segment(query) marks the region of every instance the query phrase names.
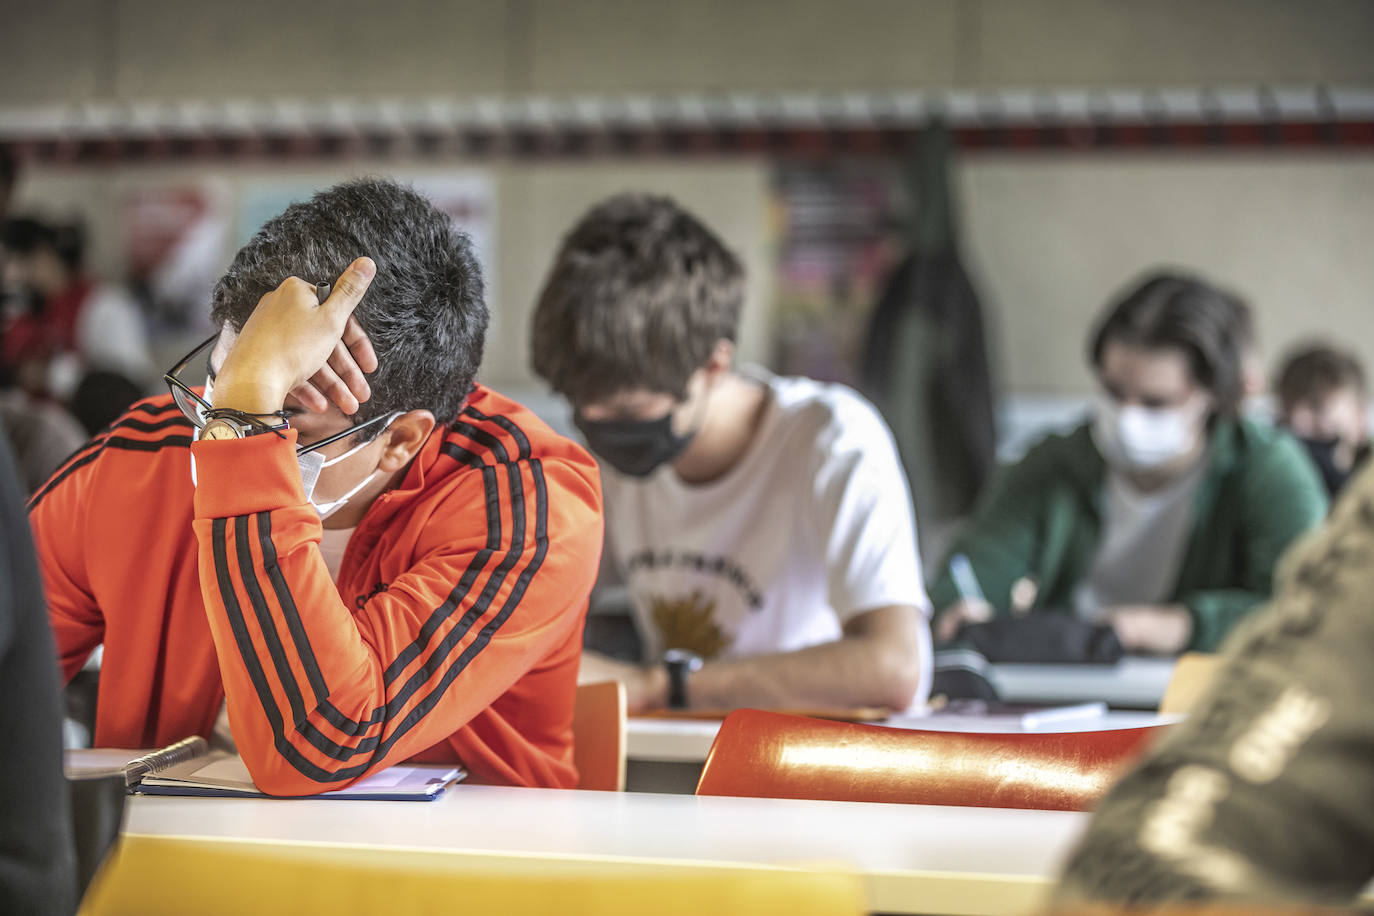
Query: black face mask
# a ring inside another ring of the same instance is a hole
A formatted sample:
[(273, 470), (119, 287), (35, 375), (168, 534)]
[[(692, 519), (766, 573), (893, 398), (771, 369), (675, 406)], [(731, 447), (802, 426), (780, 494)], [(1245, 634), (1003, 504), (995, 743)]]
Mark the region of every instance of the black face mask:
[(1322, 440), (1303, 438), (1298, 438), (1315, 464), (1330, 495), (1335, 496), (1344, 486), (1352, 474), (1352, 470), (1340, 468), (1335, 459), (1335, 453), (1340, 444), (1340, 440), (1335, 438)]
[(590, 421), (575, 413), (574, 422), (585, 437), (589, 448), (601, 459), (621, 473), (636, 477), (645, 477), (664, 464), (673, 460), (685, 450), (692, 440), (694, 433), (681, 436), (674, 434), (671, 424), (672, 416), (671, 411), (662, 417), (652, 420)]

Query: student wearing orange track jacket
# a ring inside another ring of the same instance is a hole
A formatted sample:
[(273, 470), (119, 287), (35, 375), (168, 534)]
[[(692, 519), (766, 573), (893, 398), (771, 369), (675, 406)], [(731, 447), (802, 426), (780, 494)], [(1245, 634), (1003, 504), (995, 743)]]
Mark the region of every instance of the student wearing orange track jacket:
[[(187, 372), (209, 371), (212, 407), (241, 413), (209, 416), (184, 395), (144, 400), (61, 467), (30, 503), (60, 659), (69, 679), (96, 645), (104, 643), (95, 742), (107, 746), (154, 746), (192, 734), (210, 735), (224, 705), (234, 740), (259, 788), (276, 795), (302, 795), (337, 788), (398, 761), (462, 762), (478, 780), (519, 785), (572, 786), (571, 719), (587, 596), (596, 574), (601, 538), (599, 477), (593, 459), (517, 404), (473, 382), (487, 323), (480, 272), (467, 239), (423, 198), (388, 181), (364, 180), (335, 187), (271, 220), (238, 255), (215, 291), (213, 317), (223, 329), (208, 358)], [(322, 306), (312, 285), (287, 277), (338, 280)], [(261, 432), (254, 427), (279, 424), (281, 411), (290, 428)], [(303, 456), (296, 449), (327, 442)]]

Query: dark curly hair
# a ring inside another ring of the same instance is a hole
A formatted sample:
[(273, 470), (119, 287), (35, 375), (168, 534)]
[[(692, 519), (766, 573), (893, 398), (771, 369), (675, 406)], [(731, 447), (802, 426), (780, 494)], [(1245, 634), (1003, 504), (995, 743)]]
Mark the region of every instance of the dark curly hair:
[(373, 394), (352, 418), (355, 424), (395, 411), (429, 409), (440, 424), (451, 424), (462, 408), (481, 361), (489, 318), (482, 274), (470, 239), (425, 197), (389, 179), (365, 178), (342, 183), (291, 206), (267, 223), (237, 254), (212, 293), (212, 319), (240, 330), (261, 298), (291, 275), (313, 282), (333, 282), (355, 258), (366, 255), (377, 263), (377, 273), (355, 313), (377, 353), (378, 369), (367, 378)]

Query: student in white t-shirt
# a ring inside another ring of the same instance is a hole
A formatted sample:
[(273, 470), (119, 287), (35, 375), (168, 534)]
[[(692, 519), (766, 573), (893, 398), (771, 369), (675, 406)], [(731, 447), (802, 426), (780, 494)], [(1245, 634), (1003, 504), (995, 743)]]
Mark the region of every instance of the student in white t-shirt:
[(727, 707), (878, 706), (906, 708), (925, 699), (930, 683), (929, 605), (920, 571), (910, 498), (891, 435), (873, 407), (846, 387), (733, 367), (734, 343), (744, 289), (741, 264), (710, 230), (668, 198), (625, 193), (604, 201), (586, 214), (563, 241), (538, 302), (532, 333), (533, 369), (573, 404), (577, 424), (602, 464), (607, 536), (603, 568), (612, 567), (627, 584), (647, 652), (639, 665), (584, 651), (580, 678), (585, 682), (614, 678), (626, 683), (632, 711), (666, 706)]

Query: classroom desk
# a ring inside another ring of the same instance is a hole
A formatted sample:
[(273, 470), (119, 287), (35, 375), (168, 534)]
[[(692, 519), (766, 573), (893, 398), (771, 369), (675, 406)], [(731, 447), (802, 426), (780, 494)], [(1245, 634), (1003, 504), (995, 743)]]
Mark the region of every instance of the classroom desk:
[(991, 666), (990, 678), (1005, 703), (1072, 703), (1099, 699), (1114, 708), (1149, 710), (1157, 709), (1172, 675), (1176, 659), (1138, 656), (1127, 656), (1116, 665), (1049, 665), (995, 664)]
[[(720, 720), (689, 720), (631, 717), (627, 723), (627, 757), (633, 762), (702, 764), (721, 725)], [(965, 716), (906, 717), (902, 716), (874, 724), (896, 727), (942, 731), (986, 732), (1023, 731), (1000, 716), (987, 719)], [(1086, 731), (1159, 725), (1177, 721), (1178, 717), (1162, 717), (1152, 712), (1112, 710), (1101, 716), (1067, 721), (1036, 730), (1040, 732)]]
[(1088, 821), (1086, 813), (526, 789), (459, 784), (434, 803), (130, 797), (126, 810), (124, 835), (308, 845), (322, 849), (367, 850), (369, 856), (448, 856), (476, 866), (534, 858), (558, 867), (603, 865), (646, 870), (719, 868), (760, 869), (840, 864), (860, 873), (871, 911), (892, 913), (984, 914), (1028, 912), (1042, 900), (1064, 858)]

